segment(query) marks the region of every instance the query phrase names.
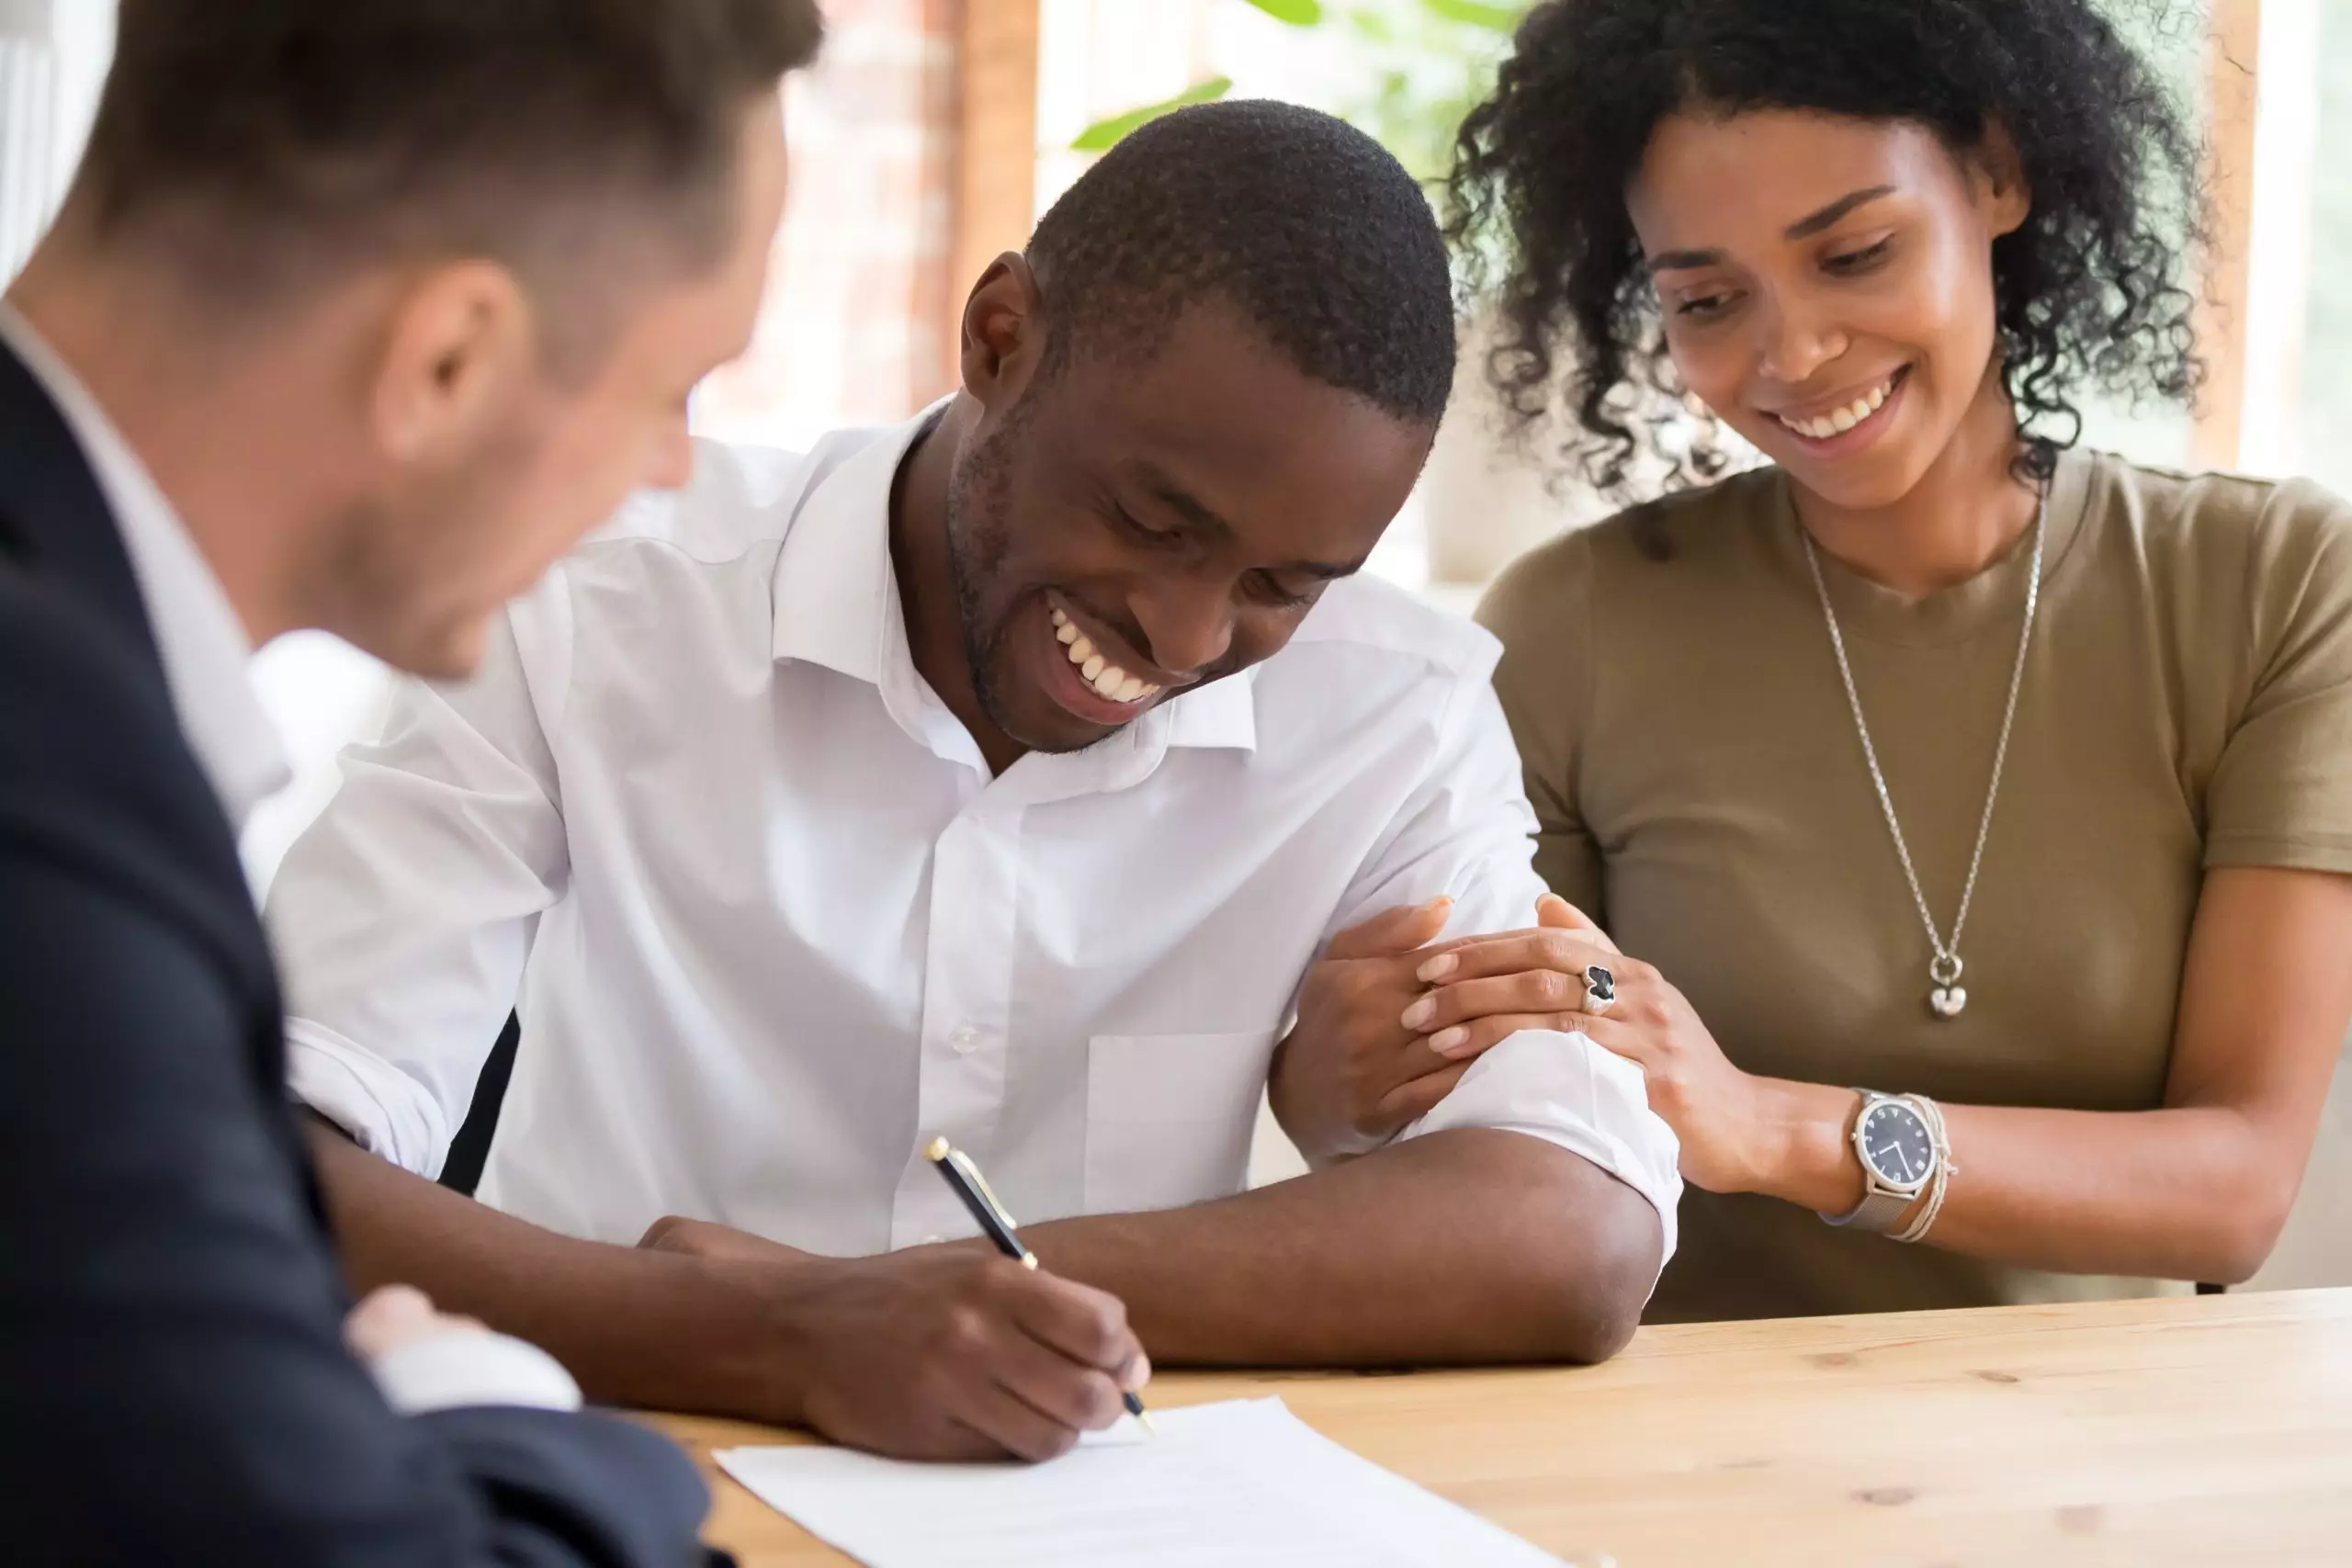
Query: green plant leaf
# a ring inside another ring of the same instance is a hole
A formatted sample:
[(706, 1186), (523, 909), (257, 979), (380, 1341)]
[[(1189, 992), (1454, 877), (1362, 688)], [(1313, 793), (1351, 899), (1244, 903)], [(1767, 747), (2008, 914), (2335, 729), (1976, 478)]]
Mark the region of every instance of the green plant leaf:
[(1070, 144), (1073, 151), (1094, 152), (1107, 150), (1130, 132), (1158, 118), (1188, 106), (1217, 100), (1229, 92), (1233, 85), (1230, 77), (1217, 76), (1198, 83), (1172, 97), (1155, 104), (1140, 107), (1099, 121), (1086, 128)]
[(1322, 18), (1321, 0), (1247, 0), (1248, 4), (1284, 23), (1300, 27), (1309, 27), (1317, 24)]
[(1497, 31), (1508, 32), (1516, 28), (1526, 8), (1524, 4), (1493, 3), (1489, 0), (1422, 0), (1425, 9), (1442, 19)]
[(1385, 11), (1375, 6), (1358, 5), (1343, 14), (1358, 37), (1376, 46), (1394, 45), (1397, 40), (1396, 27)]

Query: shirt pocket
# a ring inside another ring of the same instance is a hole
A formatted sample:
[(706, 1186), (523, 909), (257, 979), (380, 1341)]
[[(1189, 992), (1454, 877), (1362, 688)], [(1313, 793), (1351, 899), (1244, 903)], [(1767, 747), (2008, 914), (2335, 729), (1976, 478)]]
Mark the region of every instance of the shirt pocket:
[(1229, 1033), (1091, 1036), (1089, 1044), (1085, 1190), (1088, 1212), (1113, 1213), (1170, 1208), (1237, 1193), (1244, 1188), (1259, 1102), (1277, 1031), (1262, 1030)]

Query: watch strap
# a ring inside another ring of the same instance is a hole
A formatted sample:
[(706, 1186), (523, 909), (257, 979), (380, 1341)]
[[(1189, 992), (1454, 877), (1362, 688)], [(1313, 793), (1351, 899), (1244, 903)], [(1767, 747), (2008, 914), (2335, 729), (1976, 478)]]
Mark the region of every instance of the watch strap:
[(1917, 1200), (1918, 1194), (1872, 1190), (1867, 1192), (1855, 1207), (1839, 1215), (1822, 1214), (1821, 1218), (1833, 1226), (1857, 1225), (1865, 1230), (1883, 1234), (1891, 1231), (1901, 1216)]

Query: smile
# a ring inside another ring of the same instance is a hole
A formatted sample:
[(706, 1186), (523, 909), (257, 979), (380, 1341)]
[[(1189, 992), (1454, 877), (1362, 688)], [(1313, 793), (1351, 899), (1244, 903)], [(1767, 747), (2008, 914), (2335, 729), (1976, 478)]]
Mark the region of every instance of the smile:
[(1785, 429), (1812, 442), (1829, 442), (1872, 424), (1907, 378), (1910, 367), (1905, 366), (1849, 402), (1820, 414), (1799, 419), (1777, 413), (1773, 416)]
[(1142, 681), (1106, 660), (1062, 609), (1052, 610), (1053, 626), (1069, 663), (1076, 668), (1081, 679), (1103, 700), (1127, 705), (1138, 705), (1158, 696), (1164, 688)]

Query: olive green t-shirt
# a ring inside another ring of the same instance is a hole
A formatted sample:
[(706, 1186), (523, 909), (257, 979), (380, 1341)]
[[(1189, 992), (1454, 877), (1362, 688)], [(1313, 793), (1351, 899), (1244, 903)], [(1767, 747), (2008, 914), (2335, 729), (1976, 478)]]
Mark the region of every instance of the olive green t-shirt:
[[(1960, 946), (1969, 1001), (1955, 1019), (1930, 1014), (1928, 942), (1868, 775), (1782, 474), (1769, 468), (1644, 507), (1546, 544), (1506, 571), (1479, 614), (1507, 646), (1495, 681), (1522, 752), (1544, 878), (1685, 992), (1734, 1064), (1760, 1075), (1929, 1095), (1949, 1102), (2129, 1111), (2163, 1103), (2187, 938), (2206, 868), (2262, 865), (2352, 873), (2352, 510), (2313, 485), (2160, 473), (2101, 455), (2068, 454), (2050, 493), (2041, 605), (1975, 897)], [(1931, 911), (1949, 935), (1990, 775), (2024, 606), (2030, 537), (1974, 580), (1914, 603), (1822, 558), (1865, 714)], [(2156, 1281), (2073, 1277), (2013, 1268), (1826, 1225), (1808, 1211), (1758, 1195), (1717, 1196), (1691, 1188), (1681, 1211), (1681, 1244), (1652, 1303), (1652, 1320), (1883, 1311), (2154, 1292)]]

